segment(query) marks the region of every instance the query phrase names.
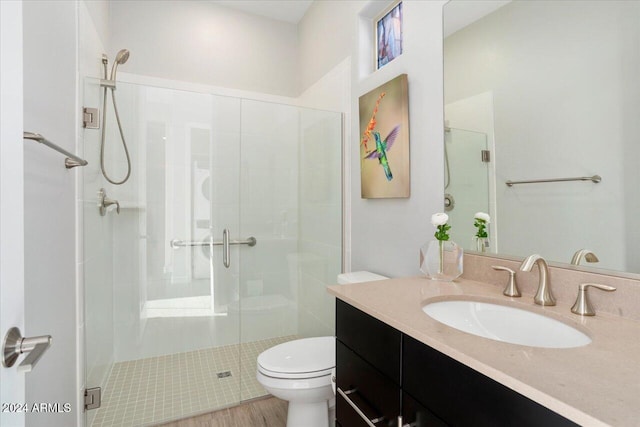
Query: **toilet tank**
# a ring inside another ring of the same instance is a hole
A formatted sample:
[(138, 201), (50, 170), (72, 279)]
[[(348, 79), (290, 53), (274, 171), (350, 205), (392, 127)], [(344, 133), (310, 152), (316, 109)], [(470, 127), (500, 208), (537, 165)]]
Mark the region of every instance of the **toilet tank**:
[(338, 284), (345, 284), (365, 282), (382, 280), (389, 279), (387, 277), (370, 272), (366, 271), (358, 271), (354, 272), (339, 274), (337, 277)]

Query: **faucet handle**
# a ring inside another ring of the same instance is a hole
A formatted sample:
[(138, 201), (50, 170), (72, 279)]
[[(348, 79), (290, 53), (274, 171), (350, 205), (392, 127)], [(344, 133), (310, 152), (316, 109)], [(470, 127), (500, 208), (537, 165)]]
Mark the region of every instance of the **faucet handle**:
[(576, 301), (570, 311), (576, 314), (586, 316), (595, 316), (595, 311), (588, 299), (587, 290), (589, 287), (593, 287), (602, 290), (611, 292), (616, 290), (616, 288), (611, 286), (592, 283), (583, 283), (579, 285), (578, 294)]
[(515, 271), (507, 267), (495, 265), (491, 266), (494, 270), (501, 271), (505, 271), (509, 273), (508, 283), (503, 292), (503, 295), (511, 297), (521, 297), (521, 293), (517, 286), (515, 275), (516, 273)]

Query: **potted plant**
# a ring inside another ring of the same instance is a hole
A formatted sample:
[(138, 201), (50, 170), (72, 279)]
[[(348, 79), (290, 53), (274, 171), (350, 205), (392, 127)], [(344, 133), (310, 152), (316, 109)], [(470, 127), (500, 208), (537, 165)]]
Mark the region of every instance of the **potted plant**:
[(437, 213), (432, 215), (431, 220), (432, 225), (437, 228), (434, 234), (435, 239), (422, 246), (420, 250), (420, 269), (430, 278), (434, 280), (451, 281), (455, 279), (461, 275), (463, 271), (463, 251), (461, 247), (451, 240), (448, 231), (452, 228), (448, 223), (449, 218), (447, 214), (443, 213)]
[(488, 234), (487, 227), (490, 222), (490, 217), (487, 213), (481, 212), (477, 212), (474, 216), (474, 225), (477, 230), (475, 235), (473, 239), (475, 249), (479, 252), (487, 252), (489, 248), (490, 244)]

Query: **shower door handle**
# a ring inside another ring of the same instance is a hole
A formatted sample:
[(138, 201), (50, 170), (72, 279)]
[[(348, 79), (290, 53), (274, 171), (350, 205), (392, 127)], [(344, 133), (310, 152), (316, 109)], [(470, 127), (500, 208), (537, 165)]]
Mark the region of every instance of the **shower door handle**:
[(223, 264), (225, 268), (229, 268), (230, 266), (230, 253), (229, 234), (229, 230), (224, 228), (223, 233)]
[(171, 248), (176, 249), (184, 247), (192, 247), (196, 246), (200, 247), (205, 246), (223, 246), (223, 264), (225, 268), (230, 268), (230, 245), (246, 245), (253, 248), (257, 243), (256, 237), (251, 236), (244, 240), (230, 240), (230, 233), (228, 229), (223, 229), (223, 237), (222, 241), (214, 241), (209, 238), (207, 240), (199, 242), (193, 241), (187, 241), (179, 239), (174, 239), (169, 242)]
[[(189, 247), (212, 246), (222, 246), (224, 242), (220, 241), (187, 241), (179, 239), (174, 239), (169, 242), (170, 248), (177, 249), (183, 247)], [(244, 240), (229, 240), (229, 245), (246, 245), (252, 247), (256, 245), (257, 241), (255, 237), (251, 236)], [(142, 236), (145, 238), (147, 236)]]

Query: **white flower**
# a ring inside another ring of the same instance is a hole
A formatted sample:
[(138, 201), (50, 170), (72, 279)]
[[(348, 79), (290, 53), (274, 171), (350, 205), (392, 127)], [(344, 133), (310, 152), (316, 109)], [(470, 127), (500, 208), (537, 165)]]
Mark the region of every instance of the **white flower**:
[(443, 225), (447, 223), (449, 218), (447, 214), (443, 213), (437, 213), (432, 215), (431, 220), (432, 225), (437, 226), (435, 227)]
[(475, 220), (476, 219), (484, 220), (486, 223), (490, 223), (490, 217), (487, 213), (481, 212), (477, 212), (474, 216)]

